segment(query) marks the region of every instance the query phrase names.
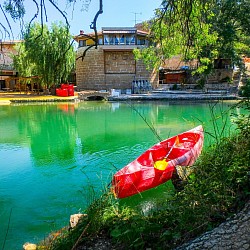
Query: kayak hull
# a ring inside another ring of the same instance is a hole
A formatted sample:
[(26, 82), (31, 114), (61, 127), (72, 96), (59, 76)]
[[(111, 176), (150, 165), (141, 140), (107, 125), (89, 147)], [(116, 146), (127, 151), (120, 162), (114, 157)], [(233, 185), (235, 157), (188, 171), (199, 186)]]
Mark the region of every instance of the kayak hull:
[[(156, 144), (147, 150), (133, 161), (120, 170), (113, 176), (112, 183), (112, 190), (117, 198), (123, 198), (137, 194), (166, 182), (172, 178), (172, 175), (175, 170), (175, 166), (192, 166), (200, 154), (203, 146), (204, 136), (202, 125), (200, 125), (190, 130), (162, 141)], [(166, 169), (159, 169), (155, 167), (155, 162), (161, 161), (166, 158)]]

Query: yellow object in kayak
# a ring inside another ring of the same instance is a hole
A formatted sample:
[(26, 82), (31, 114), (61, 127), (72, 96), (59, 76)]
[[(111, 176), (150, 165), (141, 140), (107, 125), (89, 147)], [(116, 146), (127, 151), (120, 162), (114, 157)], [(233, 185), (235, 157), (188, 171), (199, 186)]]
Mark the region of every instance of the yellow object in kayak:
[(166, 169), (168, 165), (168, 161), (167, 163), (166, 159), (164, 159), (162, 160), (156, 161), (154, 164), (154, 168), (159, 169), (157, 170), (162, 170), (162, 171)]

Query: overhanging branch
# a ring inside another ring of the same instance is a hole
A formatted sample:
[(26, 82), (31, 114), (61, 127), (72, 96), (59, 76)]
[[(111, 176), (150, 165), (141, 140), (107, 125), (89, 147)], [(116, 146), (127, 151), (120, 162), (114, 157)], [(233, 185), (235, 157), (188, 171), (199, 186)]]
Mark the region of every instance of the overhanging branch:
[(96, 25), (98, 17), (99, 17), (99, 15), (103, 13), (103, 1), (101, 0), (99, 0), (99, 9), (96, 14), (93, 20), (93, 21), (90, 26), (90, 29), (93, 29), (95, 34), (94, 37), (93, 37), (86, 35), (85, 36), (94, 41), (94, 45), (91, 45), (87, 47), (84, 51), (82, 55), (75, 59), (77, 60), (81, 58), (83, 59), (81, 60), (83, 60), (86, 54), (86, 53), (90, 48), (95, 47), (97, 49), (98, 44), (98, 40), (97, 27)]

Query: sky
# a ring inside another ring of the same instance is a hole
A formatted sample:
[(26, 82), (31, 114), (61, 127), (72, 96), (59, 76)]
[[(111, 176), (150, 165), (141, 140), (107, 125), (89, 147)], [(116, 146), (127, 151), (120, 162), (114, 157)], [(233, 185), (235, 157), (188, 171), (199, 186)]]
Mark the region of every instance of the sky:
[[(136, 21), (138, 23), (149, 19), (154, 16), (154, 10), (160, 7), (162, 0), (103, 0), (103, 14), (99, 15), (97, 22), (97, 30), (101, 30), (102, 27), (133, 27)], [(66, 0), (57, 0), (58, 5), (64, 12), (67, 16), (68, 21), (70, 24), (70, 32), (72, 35), (76, 35), (80, 33), (80, 29), (87, 33), (94, 31), (90, 29), (90, 25), (94, 18), (96, 13), (99, 8), (99, 0), (91, 0), (87, 11), (84, 5), (88, 0), (82, 0), (78, 1), (76, 5), (66, 5)], [(64, 19), (58, 11), (50, 4), (48, 0), (45, 0), (46, 7), (47, 13), (47, 22), (43, 22), (50, 26), (51, 22), (55, 22), (60, 20), (64, 22)], [(27, 22), (32, 18), (36, 11), (35, 6), (31, 0), (25, 0), (26, 13), (24, 21)], [(14, 39), (18, 39), (18, 35), (20, 34), (20, 29), (19, 24), (15, 23), (11, 21)], [(4, 17), (0, 12), (0, 22), (4, 24)], [(35, 20), (40, 22), (40, 18)], [(0, 0), (1, 3), (4, 0)], [(36, 2), (40, 2), (39, 0)]]

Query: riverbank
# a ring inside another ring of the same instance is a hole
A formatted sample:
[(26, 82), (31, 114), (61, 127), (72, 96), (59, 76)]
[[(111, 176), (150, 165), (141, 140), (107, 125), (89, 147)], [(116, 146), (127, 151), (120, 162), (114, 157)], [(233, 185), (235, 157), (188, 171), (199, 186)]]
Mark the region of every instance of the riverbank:
[[(228, 93), (224, 91), (215, 91), (211, 92), (197, 91), (173, 91), (155, 90), (150, 92), (146, 93), (128, 95), (124, 94), (115, 96), (107, 95), (104, 99), (108, 101), (125, 101), (130, 100), (134, 101), (141, 100), (234, 100), (241, 99), (234, 93)], [(93, 98), (93, 96), (99, 97), (99, 91), (90, 92), (92, 91), (83, 91), (81, 92), (75, 92), (75, 96), (63, 97), (55, 96), (53, 95), (33, 94), (22, 92), (0, 92), (0, 105), (8, 105), (12, 103), (17, 103), (40, 102), (71, 102), (84, 100), (88, 100), (88, 96)], [(86, 98), (82, 99), (83, 94)], [(100, 96), (102, 93), (100, 91)]]
[(39, 94), (41, 95), (36, 94), (32, 94), (23, 92), (0, 92), (0, 105), (8, 105), (12, 103), (34, 102), (61, 102), (76, 101), (74, 100), (78, 99), (78, 95), (67, 97), (61, 97), (57, 96), (47, 95)]
[(135, 100), (236, 100), (240, 98), (234, 93), (228, 93), (224, 91), (215, 91), (205, 92), (200, 90), (186, 91), (177, 91), (179, 90), (173, 91), (155, 90), (153, 91), (148, 93), (136, 94), (129, 95), (109, 96), (108, 99), (110, 101), (114, 101)]

